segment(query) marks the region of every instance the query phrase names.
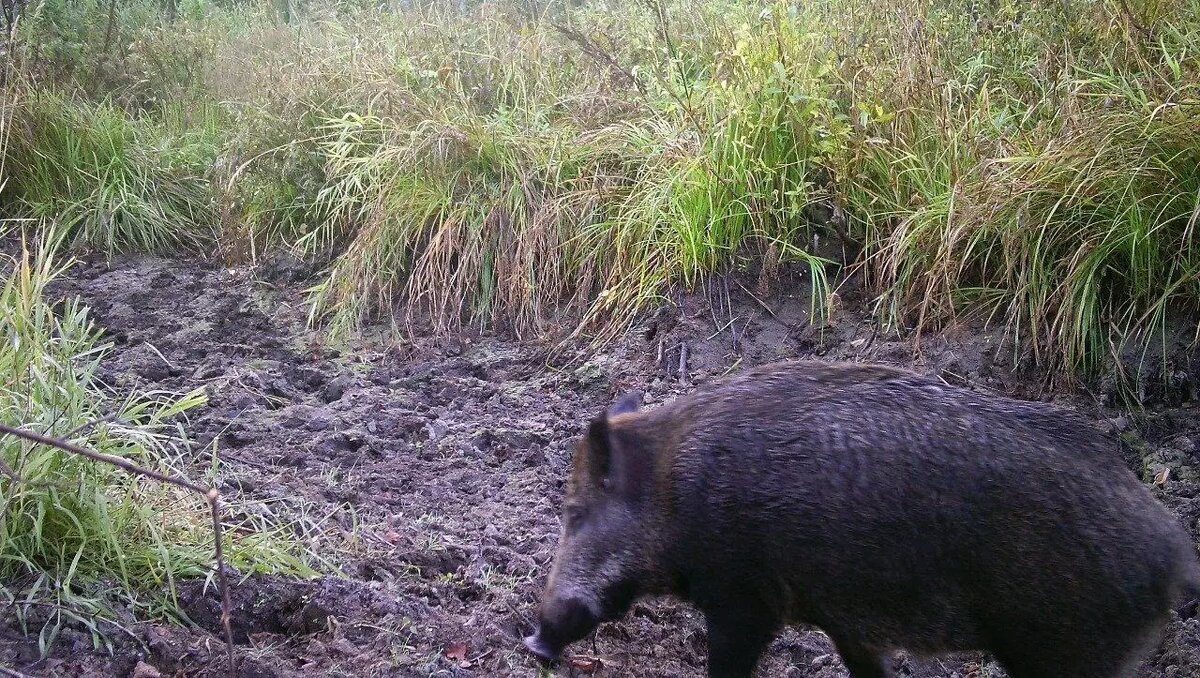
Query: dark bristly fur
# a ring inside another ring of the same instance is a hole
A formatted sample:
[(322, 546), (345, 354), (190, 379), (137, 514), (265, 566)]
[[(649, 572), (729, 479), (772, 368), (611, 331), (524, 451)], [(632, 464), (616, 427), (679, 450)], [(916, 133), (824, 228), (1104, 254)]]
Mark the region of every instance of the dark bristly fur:
[(830, 635), (854, 678), (887, 677), (886, 658), (896, 648), (924, 655), (974, 649), (991, 651), (1014, 678), (1115, 678), (1129, 675), (1158, 639), (1172, 607), (1184, 593), (1200, 592), (1200, 571), (1194, 546), (1180, 525), (1118, 459), (1114, 443), (1074, 416), (1033, 403), (983, 396), (902, 370), (879, 366), (796, 362), (765, 366), (650, 411), (638, 411), (639, 396), (628, 396), (593, 422), (578, 448), (564, 509), (564, 529), (529, 649), (548, 660), (607, 620), (619, 618), (643, 594), (673, 594), (691, 601), (707, 615), (710, 677), (750, 677), (766, 645), (786, 623), (811, 623)]

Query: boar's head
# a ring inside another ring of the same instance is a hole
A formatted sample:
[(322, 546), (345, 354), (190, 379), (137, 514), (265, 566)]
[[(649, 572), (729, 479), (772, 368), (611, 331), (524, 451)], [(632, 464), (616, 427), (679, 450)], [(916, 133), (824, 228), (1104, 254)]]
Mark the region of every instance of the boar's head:
[(589, 635), (601, 622), (621, 618), (638, 596), (654, 591), (656, 579), (657, 524), (653, 496), (656, 450), (624, 416), (637, 411), (642, 395), (633, 392), (619, 399), (608, 411), (591, 422), (587, 433), (577, 447), (563, 508), (563, 525), (554, 561), (542, 599), (536, 632), (524, 640), (527, 647), (546, 662), (556, 660), (566, 646)]

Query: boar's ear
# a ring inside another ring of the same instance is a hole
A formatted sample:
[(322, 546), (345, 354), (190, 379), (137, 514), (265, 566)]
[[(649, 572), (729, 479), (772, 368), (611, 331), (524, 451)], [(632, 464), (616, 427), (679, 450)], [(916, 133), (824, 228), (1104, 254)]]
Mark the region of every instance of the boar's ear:
[(643, 397), (641, 392), (636, 391), (627, 393), (618, 399), (602, 414), (591, 422), (588, 433), (589, 451), (591, 462), (590, 470), (597, 482), (605, 478), (609, 471), (609, 464), (611, 457), (611, 444), (608, 421), (610, 417), (632, 413), (639, 410)]
[(612, 427), (610, 421), (611, 417), (638, 411), (642, 398), (641, 393), (634, 392), (624, 396), (611, 406), (608, 411), (593, 420), (589, 428), (589, 473), (596, 484), (621, 496), (632, 499), (640, 498), (650, 479), (653, 461), (651, 452), (642, 445), (634, 432)]
[(625, 394), (614, 402), (608, 410), (607, 415), (611, 417), (638, 411), (643, 400), (643, 394), (639, 391), (633, 391)]
[(588, 478), (593, 485), (599, 486), (608, 475), (610, 467), (609, 425), (607, 413), (603, 413), (591, 421), (587, 434), (586, 457), (586, 470)]

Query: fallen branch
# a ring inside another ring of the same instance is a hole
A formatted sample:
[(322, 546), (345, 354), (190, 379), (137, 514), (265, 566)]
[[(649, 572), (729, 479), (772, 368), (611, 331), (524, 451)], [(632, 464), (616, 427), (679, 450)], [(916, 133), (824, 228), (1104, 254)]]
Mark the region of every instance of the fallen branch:
[(642, 85), (635, 75), (620, 64), (616, 58), (604, 49), (594, 40), (576, 30), (551, 21), (550, 25), (567, 39), (575, 44), (586, 54), (599, 63), (607, 67), (621, 78), (625, 83), (634, 86), (642, 95), (646, 95)]
[(236, 674), (231, 617), (231, 606), (228, 583), (225, 571), (219, 506), (220, 494), (217, 489), (203, 486), (141, 467), (123, 458), (88, 450), (72, 443), (13, 427), (0, 423), (0, 432), (12, 435), (43, 445), (49, 446), (93, 460), (115, 466), (133, 475), (139, 475), (195, 492), (203, 496), (210, 507), (214, 537), (214, 555), (216, 571), (222, 598), (221, 604), (222, 612), (221, 619), (225, 635), (229, 676), (233, 678)]

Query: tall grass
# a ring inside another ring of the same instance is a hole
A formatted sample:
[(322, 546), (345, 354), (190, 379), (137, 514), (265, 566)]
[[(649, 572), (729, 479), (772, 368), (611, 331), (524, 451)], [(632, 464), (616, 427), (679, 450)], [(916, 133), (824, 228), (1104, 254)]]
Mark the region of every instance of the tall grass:
[(187, 157), (185, 140), (174, 138), (166, 145), (158, 145), (150, 126), (130, 118), (126, 112), (107, 103), (92, 104), (51, 90), (20, 91), (13, 87), (9, 92), (19, 126), (10, 137), (6, 165), (13, 170), (7, 187), (20, 207), (18, 214), (56, 222), (73, 242), (109, 252), (126, 251), (164, 251), (197, 246), (212, 239), (214, 220), (211, 195), (201, 173), (206, 157)]
[[(581, 319), (577, 329), (612, 337), (673, 284), (693, 285), (704, 275), (736, 266), (746, 258), (799, 259), (811, 264), (819, 303), (826, 295), (825, 262), (808, 255), (801, 245), (814, 170), (830, 147), (819, 131), (832, 106), (813, 72), (777, 74), (764, 54), (734, 54), (719, 68), (733, 72), (733, 84), (713, 96), (697, 97), (688, 92), (703, 65), (666, 64), (659, 80), (649, 78), (632, 88), (627, 74), (579, 56), (578, 31), (543, 26), (518, 32), (497, 19), (480, 25), (470, 17), (433, 13), (390, 29), (387, 49), (358, 42), (368, 64), (356, 70), (360, 77), (378, 67), (377, 96), (313, 129), (311, 144), (324, 159), (326, 182), (312, 201), (311, 228), (297, 230), (291, 217), (280, 221), (275, 232), (310, 253), (338, 251), (328, 279), (316, 289), (315, 312), (328, 314), (335, 327), (352, 328), (377, 310), (398, 307), (430, 314), (441, 329), (453, 329), (463, 320), (502, 323), (522, 334), (541, 335), (561, 326), (562, 316)], [(427, 45), (450, 45), (440, 67), (415, 61)], [(801, 38), (770, 46), (806, 55), (813, 50), (813, 39)], [(399, 50), (400, 79), (386, 75), (392, 55), (373, 53)], [(650, 29), (639, 41), (654, 46), (653, 12), (640, 12)], [(811, 104), (795, 108), (793, 101), (811, 91)], [(313, 87), (329, 81), (314, 75)]]
[[(1078, 6), (1078, 22), (1047, 11), (1029, 13), (1024, 34), (993, 38), (970, 61), (928, 62), (926, 87), (912, 85), (887, 124), (875, 126), (873, 144), (853, 153), (847, 170), (857, 176), (845, 193), (849, 211), (867, 237), (869, 262), (887, 319), (933, 327), (962, 311), (987, 312), (1000, 319), (1046, 363), (1093, 373), (1133, 342), (1162, 341), (1169, 319), (1195, 321), (1198, 301), (1195, 223), (1200, 205), (1196, 153), (1200, 146), (1200, 81), (1196, 76), (1195, 3), (1175, 3), (1158, 23), (1152, 40), (1117, 15), (1104, 15), (1104, 4)], [(1041, 53), (1028, 51), (1029, 34), (1054, 37), (1043, 44)], [(887, 56), (899, 83), (904, 52)], [(1086, 37), (1080, 24), (1097, 21), (1098, 34)], [(1028, 73), (1007, 72), (1013, 59)]]
[[(0, 454), (0, 596), (23, 626), (36, 621), (42, 649), (48, 648), (65, 623), (80, 624), (91, 630), (97, 643), (103, 643), (127, 616), (114, 613), (115, 606), (128, 605), (144, 616), (179, 616), (174, 587), (182, 578), (202, 578), (212, 575), (212, 532), (203, 503), (191, 494), (66, 453), (10, 437), (1, 437)], [(181, 417), (204, 402), (202, 390), (184, 394), (148, 392), (117, 398), (97, 378), (97, 369), (109, 349), (78, 299), (52, 302), (47, 287), (71, 262), (57, 263), (51, 249), (59, 237), (50, 229), (35, 250), (0, 259), (4, 278), (0, 296), (0, 421), (64, 439), (100, 452), (129, 459), (142, 466), (184, 477), (191, 475)], [(229, 561), (243, 571), (311, 573), (284, 533), (268, 525), (248, 525), (226, 532)]]
[[(1075, 0), (1031, 6), (963, 0), (824, 0), (814, 3), (649, 0), (621, 5), (488, 3), (461, 13), (444, 4), (366, 9), (329, 1), (284, 19), (257, 8), (224, 9), (196, 0), (185, 20), (132, 22), (122, 30), (140, 37), (122, 58), (143, 84), (111, 87), (117, 106), (67, 99), (92, 111), (88, 125), (159, 129), (156, 119), (176, 120), (173, 135), (197, 140), (173, 165), (175, 184), (147, 171), (126, 184), (161, 214), (201, 215), (202, 191), (219, 213), (219, 243), (228, 256), (256, 256), (284, 246), (329, 264), (312, 293), (312, 318), (345, 332), (378, 315), (427, 316), (444, 332), (468, 323), (501, 325), (525, 336), (615, 336), (667, 291), (728, 271), (760, 269), (765, 280), (785, 260), (804, 264), (812, 276), (813, 317), (819, 318), (845, 265), (865, 270), (882, 323), (928, 331), (967, 315), (992, 319), (1045, 366), (1092, 375), (1116, 355), (1163, 342), (1167, 329), (1195, 320), (1200, 295), (1196, 241), (1200, 7), (1195, 0)], [(111, 241), (143, 247), (191, 237), (203, 221), (143, 219)], [(78, 199), (53, 202), (63, 191), (21, 189), (23, 203), (77, 224), (97, 223), (99, 210)], [(820, 259), (808, 248), (817, 234), (855, 243), (846, 262)], [(154, 168), (181, 154), (157, 150), (132, 164)], [(30, 152), (12, 155), (9, 166), (46, 163)], [(91, 168), (95, 152), (54, 164)], [(832, 225), (812, 221), (821, 212), (837, 215)]]

